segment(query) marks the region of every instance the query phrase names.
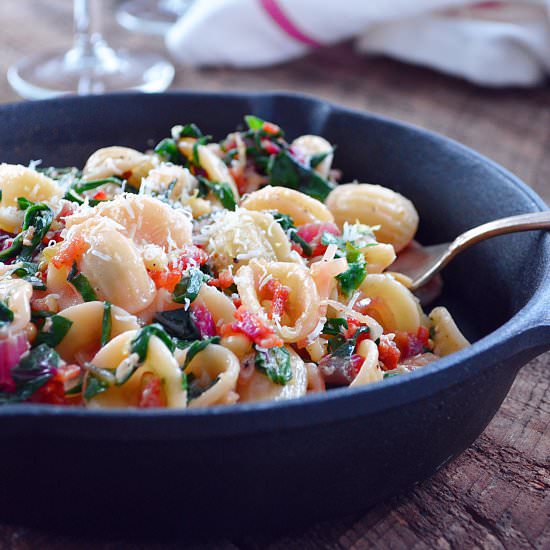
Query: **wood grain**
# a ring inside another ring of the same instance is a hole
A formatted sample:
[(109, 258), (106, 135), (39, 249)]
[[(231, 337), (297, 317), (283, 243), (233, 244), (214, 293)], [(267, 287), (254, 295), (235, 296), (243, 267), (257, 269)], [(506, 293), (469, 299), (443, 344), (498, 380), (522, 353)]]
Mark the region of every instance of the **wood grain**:
[[(550, 547), (550, 358), (547, 352), (522, 369), (500, 411), (482, 435), (463, 455), (432, 478), (405, 494), (365, 513), (320, 524), (279, 537), (243, 537), (236, 540), (208, 541), (193, 547), (253, 550), (257, 549), (360, 548), (531, 548), (542, 549)], [(174, 88), (220, 90), (293, 90), (317, 95), (353, 108), (364, 109), (390, 116), (443, 133), (474, 148), (505, 166), (533, 187), (546, 201), (550, 201), (550, 87), (528, 90), (486, 90), (428, 70), (378, 58), (358, 58), (350, 46), (344, 43), (292, 63), (255, 71), (182, 69), (178, 71)], [(0, 37), (2, 73), (20, 56), (49, 47), (66, 47), (70, 42), (70, 3), (66, 1), (19, 0), (10, 4), (9, 13), (2, 4), (3, 32)], [(167, 545), (109, 540), (95, 541), (0, 524), (0, 547), (17, 549), (114, 548), (179, 548), (187, 542), (184, 538)], [(157, 41), (129, 35), (111, 23), (107, 26), (113, 44), (145, 45), (158, 51), (163, 46)], [(0, 79), (0, 102), (18, 100), (4, 79)]]

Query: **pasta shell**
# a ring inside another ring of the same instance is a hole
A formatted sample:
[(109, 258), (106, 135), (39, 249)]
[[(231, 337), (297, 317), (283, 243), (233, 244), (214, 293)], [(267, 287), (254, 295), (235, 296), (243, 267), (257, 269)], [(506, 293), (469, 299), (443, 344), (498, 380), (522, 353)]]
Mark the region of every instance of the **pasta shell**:
[(153, 167), (153, 161), (151, 157), (131, 148), (119, 146), (111, 146), (99, 149), (92, 154), (88, 159), (83, 170), (83, 178), (88, 181), (106, 178), (110, 176), (117, 176), (126, 178), (132, 187), (139, 188), (142, 177), (146, 176)]
[[(97, 352), (101, 346), (102, 326), (105, 308), (104, 302), (94, 301), (76, 305), (63, 310), (58, 314), (74, 322), (56, 350), (60, 356), (69, 363), (77, 361), (78, 356), (91, 356)], [(111, 331), (109, 340), (126, 331), (139, 329), (137, 318), (120, 308), (113, 305), (111, 309)]]
[(30, 300), (32, 296), (33, 290), (32, 285), (28, 282), (21, 279), (3, 278), (0, 281), (0, 302), (6, 305), (12, 312), (14, 316), (10, 323), (0, 327), (0, 338), (8, 337), (11, 334), (15, 334), (26, 328), (30, 322), (31, 316)]
[(284, 386), (273, 383), (266, 375), (255, 369), (251, 373), (247, 378), (240, 378), (237, 387), (237, 392), (239, 395), (239, 402), (277, 401), (296, 398), (305, 395), (307, 390), (308, 378), (307, 370), (303, 361), (290, 347), (286, 346), (287, 350), (290, 354), (292, 373), (292, 379)]
[(413, 238), (418, 226), (418, 214), (412, 202), (401, 195), (385, 187), (368, 184), (351, 183), (337, 186), (327, 197), (326, 204), (334, 216), (336, 223), (342, 227), (345, 222), (352, 223), (358, 222), (372, 226), (380, 226), (376, 233), (377, 240), (383, 243), (391, 244), (397, 252), (403, 249)]
[(308, 163), (313, 156), (324, 153), (329, 153), (314, 169), (323, 177), (328, 178), (333, 159), (332, 146), (327, 140), (320, 136), (314, 135), (304, 135), (295, 139), (291, 145), (292, 149), (297, 151), (299, 156), (303, 156)]
[(296, 226), (319, 222), (334, 222), (333, 216), (326, 206), (321, 202), (298, 191), (288, 188), (267, 186), (246, 196), (240, 205), (244, 208), (256, 211), (275, 210), (283, 214), (290, 216)]
[(460, 350), (470, 345), (468, 341), (461, 333), (448, 310), (443, 307), (436, 307), (431, 312), (429, 316), (434, 330), (434, 353), (440, 357), (445, 356)]

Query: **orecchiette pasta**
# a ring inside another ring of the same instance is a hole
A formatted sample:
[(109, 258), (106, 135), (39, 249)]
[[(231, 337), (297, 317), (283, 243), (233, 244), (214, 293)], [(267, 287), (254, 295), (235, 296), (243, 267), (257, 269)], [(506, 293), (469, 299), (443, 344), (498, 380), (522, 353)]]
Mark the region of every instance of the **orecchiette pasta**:
[(310, 197), (292, 189), (267, 186), (250, 194), (243, 198), (242, 207), (251, 210), (258, 211), (275, 210), (279, 213), (289, 215), (297, 226), (319, 222), (334, 222), (333, 216), (326, 206), (322, 203)]
[(27, 401), (95, 407), (166, 407), (183, 409), (295, 398), (341, 386), (360, 387), (420, 368), (467, 345), (446, 308), (436, 307), (427, 318), (409, 287), (411, 281), (400, 272), (397, 253), (408, 246), (401, 259), (420, 245), (411, 244), (419, 218), (410, 200), (387, 188), (366, 184), (335, 185), (339, 172), (331, 169), (335, 148), (321, 136), (302, 135), (289, 144), (278, 125), (247, 115), (244, 128), (215, 143), (194, 124), (179, 125), (151, 151), (143, 153), (126, 147), (105, 147), (92, 154), (83, 168), (42, 168), (0, 164), (0, 403)]
[(327, 198), (327, 205), (339, 225), (343, 225), (347, 221), (353, 223), (357, 221), (372, 226), (380, 226), (376, 234), (378, 240), (383, 243), (390, 243), (398, 253), (411, 241), (417, 229), (419, 217), (413, 204), (403, 196), (387, 188), (378, 185), (351, 183), (336, 187)]
[(124, 176), (132, 187), (139, 187), (142, 177), (146, 176), (153, 167), (153, 159), (149, 156), (127, 147), (115, 146), (100, 149), (96, 151), (90, 156), (85, 165), (83, 171), (83, 178), (86, 180), (97, 180), (113, 176)]

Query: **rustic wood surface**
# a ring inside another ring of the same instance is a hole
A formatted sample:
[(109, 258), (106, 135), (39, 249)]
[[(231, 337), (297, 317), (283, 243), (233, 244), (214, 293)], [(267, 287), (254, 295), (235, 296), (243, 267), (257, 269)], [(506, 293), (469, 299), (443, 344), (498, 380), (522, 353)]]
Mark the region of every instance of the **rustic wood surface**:
[[(523, 368), (498, 414), (479, 438), (460, 458), (411, 491), (367, 512), (321, 524), (280, 537), (244, 537), (234, 540), (210, 541), (196, 547), (240, 548), (248, 550), (263, 548), (475, 548), (550, 548), (550, 356), (547, 352)], [(263, 90), (284, 89), (310, 93), (353, 107), (387, 115), (443, 133), (476, 149), (500, 163), (522, 178), (550, 203), (550, 86), (529, 90), (488, 90), (420, 68), (407, 66), (389, 60), (358, 58), (348, 44), (329, 49), (293, 63), (256, 71), (179, 69), (173, 88), (220, 90)], [(0, 69), (3, 76), (8, 66), (22, 56), (52, 46), (63, 48), (69, 44), (71, 28), (70, 2), (66, 0), (2, 2), (0, 9), (2, 21)], [(0, 547), (22, 550), (29, 548), (139, 548), (181, 547), (183, 540), (166, 545), (138, 544), (117, 540), (95, 541), (16, 526), (0, 525)], [(108, 37), (116, 44), (141, 44), (158, 50), (162, 45), (153, 39), (130, 36), (109, 22)], [(2, 77), (0, 83), (0, 102), (19, 100)]]

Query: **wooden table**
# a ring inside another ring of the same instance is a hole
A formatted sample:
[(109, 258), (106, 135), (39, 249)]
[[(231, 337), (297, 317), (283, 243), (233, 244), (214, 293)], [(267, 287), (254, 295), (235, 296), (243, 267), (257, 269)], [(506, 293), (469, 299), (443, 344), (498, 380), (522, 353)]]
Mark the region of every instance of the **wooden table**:
[[(550, 356), (547, 352), (523, 368), (498, 414), (479, 438), (463, 455), (432, 478), (405, 494), (367, 512), (321, 524), (281, 537), (245, 537), (196, 545), (223, 548), (349, 548), (550, 548)], [(487, 90), (426, 70), (383, 59), (366, 59), (355, 56), (350, 45), (342, 45), (286, 65), (256, 71), (216, 70), (179, 70), (173, 88), (220, 90), (293, 90), (317, 95), (348, 106), (384, 114), (443, 133), (470, 146), (500, 163), (522, 178), (550, 203), (550, 87), (531, 90)], [(1, 72), (21, 56), (47, 47), (68, 45), (70, 41), (70, 1), (20, 0), (2, 4)], [(0, 525), (0, 548), (134, 548), (135, 544), (122, 541), (96, 542), (14, 526)], [(108, 32), (114, 43), (148, 44), (157, 50), (162, 46), (157, 42), (126, 34), (111, 23)], [(0, 84), (0, 102), (18, 100), (2, 78)], [(183, 540), (169, 545), (175, 548), (182, 545)], [(142, 549), (161, 546), (142, 544)]]

